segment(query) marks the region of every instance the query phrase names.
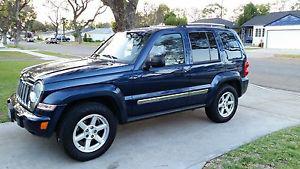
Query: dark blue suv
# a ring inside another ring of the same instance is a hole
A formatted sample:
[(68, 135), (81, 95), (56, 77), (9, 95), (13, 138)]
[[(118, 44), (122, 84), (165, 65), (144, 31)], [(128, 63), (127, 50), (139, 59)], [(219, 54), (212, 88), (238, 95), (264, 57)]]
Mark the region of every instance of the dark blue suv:
[(90, 57), (72, 60), (56, 61), (26, 68), (22, 71), (17, 91), (8, 100), (9, 114), (11, 121), (16, 121), (18, 125), (25, 128), (30, 132), (39, 136), (50, 137), (55, 131), (59, 142), (63, 144), (66, 153), (76, 160), (85, 161), (98, 157), (108, 150), (114, 140), (118, 123), (122, 124), (132, 121), (177, 112), (205, 107), (208, 118), (214, 122), (221, 123), (229, 121), (235, 114), (238, 104), (238, 98), (244, 94), (248, 85), (248, 64), (244, 48), (238, 36), (234, 31), (223, 28), (189, 25), (176, 27), (151, 27), (116, 33), (98, 48)]

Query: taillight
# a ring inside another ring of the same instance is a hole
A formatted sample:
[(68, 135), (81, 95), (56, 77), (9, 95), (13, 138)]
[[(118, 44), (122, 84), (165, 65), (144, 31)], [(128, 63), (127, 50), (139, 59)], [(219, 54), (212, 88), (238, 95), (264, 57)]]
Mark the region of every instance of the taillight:
[(244, 77), (246, 77), (249, 73), (249, 63), (247, 59), (244, 65)]

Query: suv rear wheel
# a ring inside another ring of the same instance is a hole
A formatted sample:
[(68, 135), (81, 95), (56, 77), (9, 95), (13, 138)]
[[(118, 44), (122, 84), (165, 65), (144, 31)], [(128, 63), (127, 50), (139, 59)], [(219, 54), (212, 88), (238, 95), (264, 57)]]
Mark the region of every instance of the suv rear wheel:
[(236, 111), (238, 103), (238, 96), (237, 92), (235, 88), (229, 85), (224, 85), (226, 86), (223, 86), (219, 89), (215, 98), (213, 102), (210, 106), (205, 108), (208, 118), (213, 121), (219, 123), (223, 123), (229, 121), (234, 115)]
[(84, 161), (90, 160), (96, 158), (100, 156), (108, 150), (112, 143), (114, 139), (116, 134), (117, 124), (116, 120), (112, 112), (105, 106), (101, 104), (97, 103), (85, 103), (87, 104), (80, 105), (73, 108), (68, 113), (61, 126), (59, 135), (64, 148), (67, 154), (75, 160)]

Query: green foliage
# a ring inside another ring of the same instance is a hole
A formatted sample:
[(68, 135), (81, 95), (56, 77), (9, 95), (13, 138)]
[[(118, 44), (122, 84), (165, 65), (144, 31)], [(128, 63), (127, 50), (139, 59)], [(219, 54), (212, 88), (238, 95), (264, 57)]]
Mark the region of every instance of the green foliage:
[(32, 32), (47, 31), (47, 30), (46, 26), (42, 23), (36, 20), (31, 20), (33, 21), (29, 21), (28, 24), (28, 30)]
[(111, 24), (109, 23), (100, 23), (102, 22), (98, 23), (92, 26), (95, 28), (110, 28), (111, 26)]
[(137, 12), (136, 17), (135, 23), (135, 27), (142, 27), (154, 25), (158, 25), (165, 22), (164, 21), (165, 15), (170, 12), (170, 8), (166, 5), (164, 4), (160, 4), (156, 9), (155, 6), (148, 3), (143, 4), (144, 8), (142, 11), (143, 12)]
[(172, 10), (171, 12), (170, 12), (165, 15), (164, 22), (165, 25), (171, 25), (175, 26), (182, 25), (186, 25), (187, 23), (187, 17), (185, 16), (181, 17), (176, 15)]
[(114, 32), (117, 32), (117, 26), (116, 22), (111, 22), (111, 26)]
[(261, 15), (265, 15), (269, 13), (270, 9), (270, 5), (268, 4), (254, 5), (253, 3), (249, 3), (244, 6), (243, 7), (242, 14), (238, 16), (237, 23), (240, 27), (242, 25), (249, 20), (256, 16)]

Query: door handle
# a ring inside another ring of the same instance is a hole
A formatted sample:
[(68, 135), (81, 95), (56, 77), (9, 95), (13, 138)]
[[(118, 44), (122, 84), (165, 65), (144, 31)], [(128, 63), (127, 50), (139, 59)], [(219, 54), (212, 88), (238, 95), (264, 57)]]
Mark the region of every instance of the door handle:
[(133, 75), (129, 77), (130, 80), (134, 80), (139, 78), (140, 77), (142, 76), (140, 75)]

